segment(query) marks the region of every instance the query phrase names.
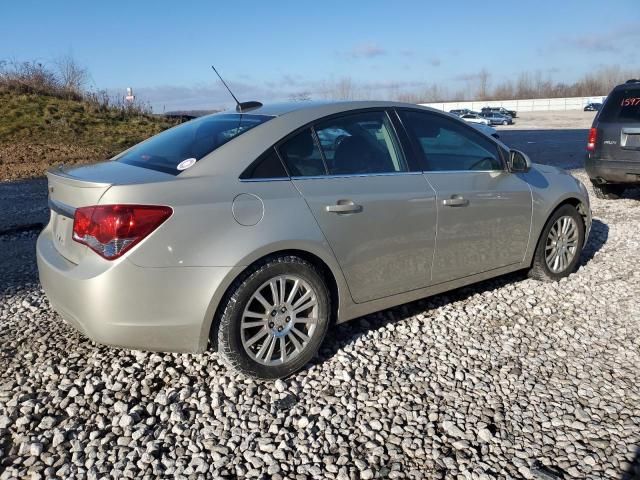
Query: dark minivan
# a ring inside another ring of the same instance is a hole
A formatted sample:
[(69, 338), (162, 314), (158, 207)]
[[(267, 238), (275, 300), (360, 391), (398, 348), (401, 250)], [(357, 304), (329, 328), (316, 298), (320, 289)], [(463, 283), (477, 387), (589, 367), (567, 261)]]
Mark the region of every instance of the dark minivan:
[(612, 199), (618, 198), (624, 191), (627, 186), (640, 184), (640, 80), (634, 79), (615, 87), (609, 95), (595, 119), (589, 132), (585, 168), (593, 184), (595, 193), (599, 198)]

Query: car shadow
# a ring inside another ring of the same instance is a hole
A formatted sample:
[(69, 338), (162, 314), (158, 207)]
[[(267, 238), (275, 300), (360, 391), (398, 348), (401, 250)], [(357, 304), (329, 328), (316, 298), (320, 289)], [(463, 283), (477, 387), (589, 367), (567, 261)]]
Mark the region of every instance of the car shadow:
[[(342, 349), (356, 341), (361, 337), (372, 331), (381, 329), (391, 323), (396, 323), (426, 311), (433, 310), (451, 303), (465, 300), (474, 295), (494, 291), (507, 285), (527, 279), (527, 270), (523, 270), (480, 282), (443, 293), (421, 299), (367, 315), (338, 325), (328, 331), (326, 339), (316, 359), (307, 365), (306, 369), (315, 364), (322, 363), (330, 359)], [(578, 265), (580, 267), (584, 266), (590, 262), (598, 251), (604, 246), (608, 238), (609, 226), (598, 219), (594, 219), (592, 225), (590, 236), (582, 252)]]
[(629, 465), (627, 469), (622, 475), (621, 480), (640, 480), (640, 447), (637, 447), (635, 453), (634, 457)]
[(620, 197), (622, 199), (627, 199), (640, 200), (640, 188), (636, 187), (629, 187), (624, 190), (624, 191)]
[(608, 225), (597, 219), (593, 219), (590, 234), (586, 244), (583, 249), (578, 266), (580, 267), (586, 265), (604, 245), (608, 239), (609, 231)]

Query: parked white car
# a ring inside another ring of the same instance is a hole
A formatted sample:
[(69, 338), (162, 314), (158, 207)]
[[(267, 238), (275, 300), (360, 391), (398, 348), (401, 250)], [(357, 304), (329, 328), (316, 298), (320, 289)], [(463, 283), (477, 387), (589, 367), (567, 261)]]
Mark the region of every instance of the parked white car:
[(491, 124), (489, 120), (477, 114), (467, 113), (469, 114), (462, 115), (460, 118), (469, 123), (488, 125)]

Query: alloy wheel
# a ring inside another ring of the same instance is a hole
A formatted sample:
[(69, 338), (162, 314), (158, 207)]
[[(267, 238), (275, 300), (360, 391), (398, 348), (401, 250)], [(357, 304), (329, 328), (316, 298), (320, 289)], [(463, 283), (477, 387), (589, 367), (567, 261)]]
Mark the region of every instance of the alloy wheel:
[(263, 365), (281, 365), (292, 361), (307, 348), (317, 329), (319, 308), (317, 294), (308, 282), (295, 275), (279, 275), (265, 282), (253, 293), (244, 310), (241, 321), (241, 337), (243, 348), (253, 360)]
[(578, 250), (579, 232), (578, 226), (574, 218), (568, 216), (564, 216), (557, 219), (551, 228), (548, 235), (545, 246), (545, 258), (547, 266), (553, 273), (560, 273), (567, 269), (572, 262)]

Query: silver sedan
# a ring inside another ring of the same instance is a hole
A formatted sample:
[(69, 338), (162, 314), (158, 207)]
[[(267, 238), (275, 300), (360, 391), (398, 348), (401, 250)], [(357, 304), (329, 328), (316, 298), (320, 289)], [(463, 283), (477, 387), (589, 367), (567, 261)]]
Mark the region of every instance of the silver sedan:
[(515, 151), (448, 114), (413, 105), (386, 102), (300, 103), (258, 107), (253, 110), (204, 116), (168, 130), (101, 164), (48, 172), (50, 221), (37, 240), (37, 256), (41, 282), (53, 307), (64, 319), (98, 343), (151, 350), (200, 352), (213, 347), (231, 367), (261, 378), (283, 377), (301, 368), (316, 354), (330, 325), (524, 268), (540, 280), (558, 280), (575, 270), (592, 221), (587, 192), (579, 181), (558, 168), (532, 164), (524, 153)]

